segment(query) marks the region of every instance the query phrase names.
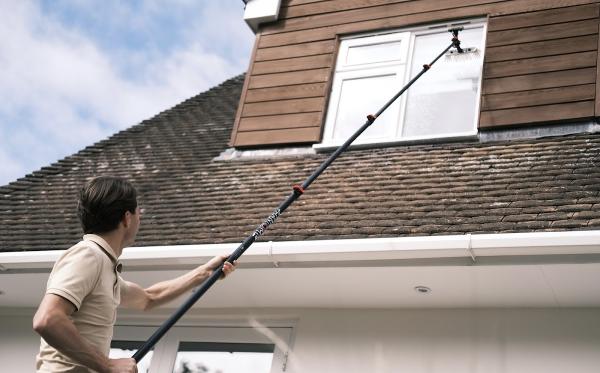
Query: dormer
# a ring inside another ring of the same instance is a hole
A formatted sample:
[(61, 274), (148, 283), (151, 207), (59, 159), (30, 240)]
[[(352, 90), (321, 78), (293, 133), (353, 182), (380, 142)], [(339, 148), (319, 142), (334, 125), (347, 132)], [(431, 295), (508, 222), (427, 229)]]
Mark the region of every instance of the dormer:
[(594, 122), (600, 115), (600, 95), (598, 81), (599, 1), (514, 0), (504, 1), (360, 0), (356, 1), (250, 0), (247, 5), (247, 12), (262, 4), (265, 16), (253, 24), (256, 39), (229, 145), (239, 149), (299, 145), (326, 148), (335, 146), (364, 121), (366, 115), (374, 112), (450, 42), (446, 29), (453, 25), (463, 25), (463, 46), (477, 48), (471, 61), (450, 62), (442, 60), (404, 95), (359, 142), (367, 146), (473, 138), (503, 130), (555, 128)]

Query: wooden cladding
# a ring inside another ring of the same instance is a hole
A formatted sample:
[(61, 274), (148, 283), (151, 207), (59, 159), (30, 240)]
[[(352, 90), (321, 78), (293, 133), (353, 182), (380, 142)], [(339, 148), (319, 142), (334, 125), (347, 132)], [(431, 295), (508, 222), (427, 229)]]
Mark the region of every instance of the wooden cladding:
[(599, 4), (586, 5), (494, 17), (489, 18), (480, 121), (479, 125), (481, 129), (585, 119), (595, 117), (596, 83), (596, 74), (598, 55), (599, 17)]
[(598, 66), (599, 25), (598, 0), (318, 0), (283, 0), (279, 21), (264, 26), (259, 30), (251, 63), (246, 78), (230, 144), (237, 147), (320, 142), (339, 38), (344, 35), (391, 29), (456, 19), (489, 16), (483, 80), (480, 125), (482, 129), (523, 124), (581, 119), (600, 115), (600, 104), (596, 104), (599, 89), (595, 77), (600, 74)]

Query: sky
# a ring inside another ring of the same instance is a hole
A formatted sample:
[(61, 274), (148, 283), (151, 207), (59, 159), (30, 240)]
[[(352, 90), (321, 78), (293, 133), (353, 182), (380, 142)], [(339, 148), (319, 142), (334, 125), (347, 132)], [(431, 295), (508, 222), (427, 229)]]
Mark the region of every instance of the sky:
[(180, 102), (247, 70), (255, 35), (243, 20), (244, 2), (237, 0), (0, 0), (0, 185), (4, 185), (42, 167), (53, 163), (115, 133), (138, 123)]

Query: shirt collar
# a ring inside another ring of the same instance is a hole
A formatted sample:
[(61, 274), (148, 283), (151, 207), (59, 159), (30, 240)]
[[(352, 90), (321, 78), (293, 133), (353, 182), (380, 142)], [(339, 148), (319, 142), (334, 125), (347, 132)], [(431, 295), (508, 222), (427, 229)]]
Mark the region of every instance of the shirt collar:
[(121, 272), (122, 266), (115, 253), (111, 246), (104, 240), (101, 236), (93, 234), (85, 234), (82, 239), (86, 241), (91, 241), (99, 245), (106, 253), (111, 259), (115, 265), (118, 272)]

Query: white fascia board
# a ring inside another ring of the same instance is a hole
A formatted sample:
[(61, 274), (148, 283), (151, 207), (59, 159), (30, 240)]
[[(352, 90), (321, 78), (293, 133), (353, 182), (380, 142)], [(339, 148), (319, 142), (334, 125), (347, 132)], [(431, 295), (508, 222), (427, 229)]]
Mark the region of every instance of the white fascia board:
[(442, 258), (464, 256), (468, 245), (468, 237), (463, 235), (448, 236), (412, 237), (390, 238), (355, 239), (316, 241), (280, 242), (273, 243), (273, 257), (278, 261), (286, 262), (335, 261), (370, 260), (419, 259)]
[[(586, 231), (464, 235), (331, 240), (268, 242), (257, 242), (247, 250), (242, 258), (243, 263), (265, 264), (288, 263), (311, 263), (320, 264), (329, 262), (376, 261), (415, 259), (432, 259), (482, 257), (600, 254), (600, 231)], [(133, 247), (124, 250), (121, 260), (127, 267), (146, 266), (165, 266), (197, 264), (202, 263), (216, 255), (229, 255), (239, 244), (214, 244), (212, 245), (196, 245)], [(38, 269), (51, 268), (63, 251), (48, 251), (26, 252), (0, 252), (0, 271), (8, 269)]]
[(533, 233), (493, 234), (472, 235), (472, 249), (477, 256), (502, 256), (525, 255), (561, 255), (584, 254), (596, 254), (600, 253), (600, 230), (588, 231), (555, 232)]
[(56, 261), (65, 250), (53, 250), (51, 251), (40, 251), (26, 252), (22, 251), (14, 252), (4, 252), (0, 253), (0, 272), (10, 269), (42, 269), (51, 268)]
[(257, 33), (258, 27), (261, 23), (276, 21), (278, 18), (281, 0), (249, 0), (246, 5), (244, 13), (244, 19), (253, 31)]

